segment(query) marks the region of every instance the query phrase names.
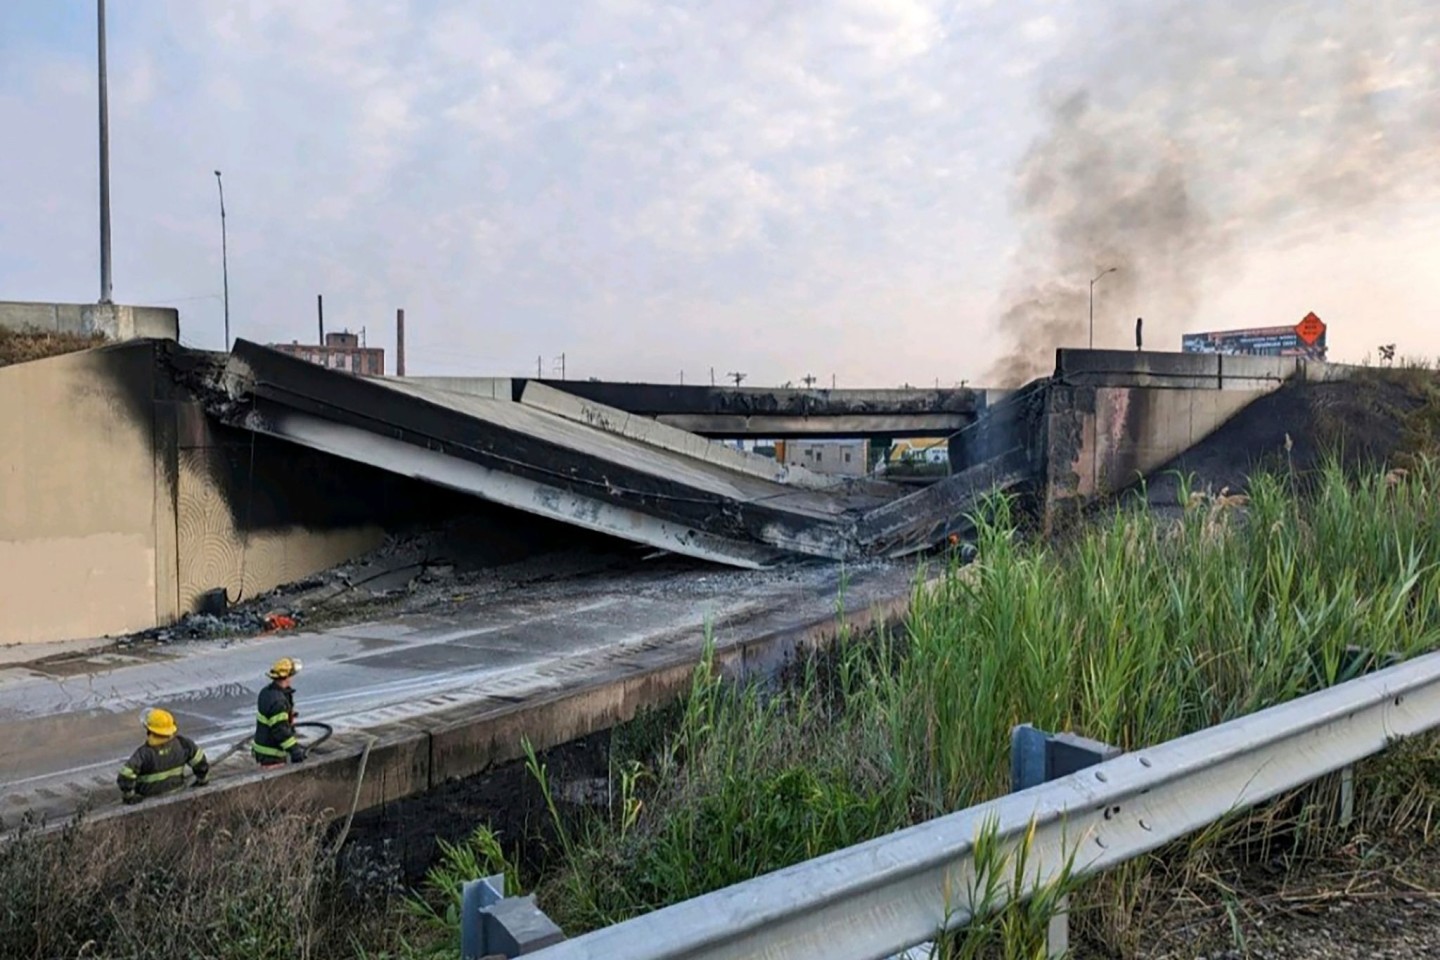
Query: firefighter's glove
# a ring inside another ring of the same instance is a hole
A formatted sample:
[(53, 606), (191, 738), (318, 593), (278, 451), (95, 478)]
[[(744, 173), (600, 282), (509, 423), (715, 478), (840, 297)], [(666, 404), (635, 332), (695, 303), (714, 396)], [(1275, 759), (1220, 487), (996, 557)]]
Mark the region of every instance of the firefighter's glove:
[(300, 763), (306, 759), (306, 751), (304, 747), (298, 745), (292, 748), (289, 755), (292, 763)]
[(128, 806), (137, 804), (141, 802), (142, 798), (137, 794), (127, 794), (123, 796), (123, 803)]
[(192, 788), (201, 788), (209, 785), (208, 775), (205, 777), (199, 777), (195, 779), (191, 785)]

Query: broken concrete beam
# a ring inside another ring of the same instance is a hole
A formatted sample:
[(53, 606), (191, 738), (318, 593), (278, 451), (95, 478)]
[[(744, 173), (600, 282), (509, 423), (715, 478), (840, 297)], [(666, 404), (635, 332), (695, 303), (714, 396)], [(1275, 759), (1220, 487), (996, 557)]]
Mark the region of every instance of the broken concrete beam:
[(631, 413), (571, 394), (536, 381), (524, 383), (520, 402), (578, 423), (763, 479), (810, 489), (831, 489), (844, 484), (842, 479), (814, 473), (798, 466), (787, 466), (771, 458), (747, 452), (641, 415)]
[(943, 542), (953, 534), (962, 534), (974, 529), (970, 517), (986, 495), (996, 491), (1009, 490), (1035, 478), (1029, 457), (1024, 449), (1017, 447), (995, 458), (968, 468), (920, 491), (866, 513), (857, 524), (856, 536), (862, 550), (868, 554), (901, 557)]

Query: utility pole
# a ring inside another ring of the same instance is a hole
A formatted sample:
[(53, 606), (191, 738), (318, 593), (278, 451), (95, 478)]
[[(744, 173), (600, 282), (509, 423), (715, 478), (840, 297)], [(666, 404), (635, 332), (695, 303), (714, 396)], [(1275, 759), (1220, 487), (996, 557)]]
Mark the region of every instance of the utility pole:
[(323, 294), (317, 294), (317, 315), (318, 333), (319, 337), (318, 344), (324, 346), (325, 339), (323, 317)]
[(684, 386), (684, 372), (682, 368), (679, 375), (680, 379), (679, 380), (680, 385)]
[(1113, 267), (1104, 270), (1090, 281), (1089, 308), (1089, 348), (1093, 350), (1094, 344), (1094, 332), (1093, 309), (1094, 298), (1093, 293), (1095, 285), (1102, 277), (1110, 273), (1116, 272), (1119, 268)]
[(743, 372), (732, 372), (727, 373), (727, 378), (734, 380), (736, 388), (739, 388), (743, 380), (746, 378), (747, 374)]
[(537, 379), (543, 379), (543, 355), (541, 356), (537, 356)]
[(216, 177), (220, 203), (220, 214), (222, 229), (222, 273), (224, 288), (224, 349), (228, 351), (231, 345), (230, 334), (230, 322), (228, 292), (228, 243), (226, 233), (226, 219), (221, 171), (217, 169), (214, 173)]
[(560, 374), (560, 378), (563, 382), (566, 378), (565, 367), (566, 359), (564, 352), (556, 359), (556, 368)]
[(715, 374), (713, 366), (709, 368), (711, 387), (715, 386)]
[(806, 374), (802, 379), (808, 389), (813, 388), (813, 384), (819, 379), (812, 374)]
[(99, 152), (100, 256), (101, 288), (99, 303), (106, 304), (112, 303), (110, 196), (108, 123), (108, 100), (105, 15), (105, 0), (97, 0), (98, 99)]

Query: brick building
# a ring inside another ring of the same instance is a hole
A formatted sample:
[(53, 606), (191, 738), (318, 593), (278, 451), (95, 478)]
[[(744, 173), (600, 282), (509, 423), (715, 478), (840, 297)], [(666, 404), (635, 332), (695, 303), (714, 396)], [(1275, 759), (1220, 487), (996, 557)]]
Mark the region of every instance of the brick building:
[(337, 333), (325, 333), (324, 345), (301, 344), (297, 341), (287, 344), (270, 344), (274, 349), (329, 368), (367, 376), (385, 376), (384, 348), (370, 348), (361, 345), (359, 335), (346, 331)]

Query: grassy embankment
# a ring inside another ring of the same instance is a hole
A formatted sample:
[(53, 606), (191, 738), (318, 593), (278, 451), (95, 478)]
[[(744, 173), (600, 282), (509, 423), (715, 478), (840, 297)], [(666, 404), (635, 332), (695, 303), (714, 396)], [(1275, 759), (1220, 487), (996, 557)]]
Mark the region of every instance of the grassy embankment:
[[(1258, 478), (1248, 499), (1195, 496), (1177, 523), (1129, 511), (1051, 547), (1021, 541), (1001, 500), (982, 526), (977, 564), (947, 570), (938, 591), (918, 597), (903, 634), (851, 639), (819, 661), (804, 665), (778, 692), (730, 688), (701, 666), (685, 705), (615, 735), (611, 805), (586, 817), (560, 815), (547, 840), (543, 876), (519, 878), (537, 888), (542, 906), (573, 935), (1006, 792), (1009, 730), (1019, 722), (1081, 733), (1128, 748), (1154, 744), (1334, 683), (1347, 645), (1411, 654), (1440, 647), (1440, 467), (1421, 461), (1409, 471), (1353, 479), (1328, 469), (1302, 495), (1285, 478)], [(0, 956), (288, 956), (403, 955), (454, 950), (443, 887), (497, 865), (501, 844), (485, 832), (441, 858), (428, 919), (403, 896), (348, 906), (315, 834), (280, 821), (245, 833), (219, 829), (163, 857), (90, 856), (77, 846), (61, 861), (1, 853)], [(1178, 844), (1078, 888), (1073, 899), (1077, 935), (1122, 956), (1136, 949), (1181, 891), (1217, 902), (1231, 895), (1217, 863), (1255, 861), (1284, 870), (1343, 839), (1429, 823), (1440, 781), (1416, 773), (1436, 755), (1428, 739), (1403, 759), (1380, 759), (1361, 768), (1359, 818), (1346, 832), (1336, 826), (1325, 791), (1311, 791)], [(949, 947), (959, 956), (994, 949), (1007, 956), (1033, 956), (1044, 911), (1018, 909)], [(258, 888), (255, 864), (284, 827), (286, 855)], [(524, 838), (501, 837), (507, 852)]]
[(0, 367), (62, 355), (104, 345), (108, 340), (101, 334), (50, 333), (33, 330), (16, 331), (0, 327)]
[[(1009, 732), (1017, 722), (1078, 732), (1130, 749), (1161, 742), (1335, 683), (1347, 645), (1411, 654), (1440, 647), (1440, 469), (1422, 463), (1410, 471), (1349, 480), (1338, 470), (1327, 470), (1306, 497), (1273, 476), (1255, 481), (1249, 499), (1195, 496), (1178, 524), (1126, 512), (1056, 548), (1024, 544), (1015, 536), (1003, 502), (981, 529), (978, 564), (948, 571), (939, 592), (917, 598), (905, 636), (856, 639), (775, 697), (732, 691), (701, 671), (677, 729), (651, 758), (620, 760), (613, 814), (560, 830), (557, 868), (539, 884), (541, 903), (570, 932), (602, 925), (1006, 792)], [(1118, 871), (1080, 890), (1078, 925), (1091, 940), (1122, 952), (1134, 947), (1146, 917), (1161, 909), (1183, 872), (1239, 836), (1263, 856), (1312, 854), (1337, 836), (1319, 793), (1304, 803), (1283, 804)], [(1428, 817), (1436, 784), (1407, 778), (1415, 768), (1378, 762), (1360, 779), (1364, 823), (1397, 828), (1408, 817)]]

